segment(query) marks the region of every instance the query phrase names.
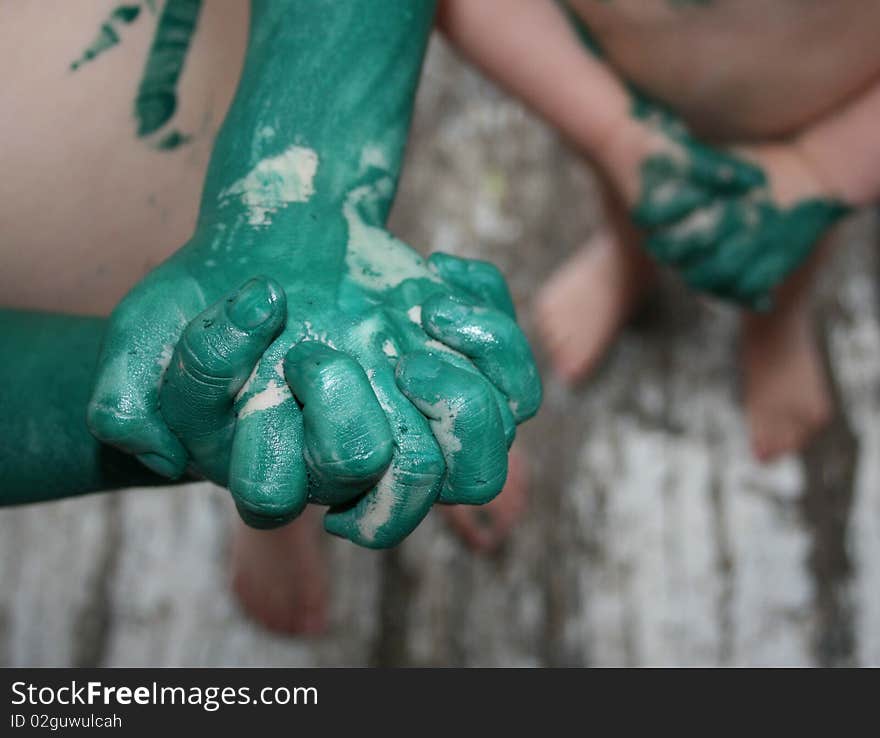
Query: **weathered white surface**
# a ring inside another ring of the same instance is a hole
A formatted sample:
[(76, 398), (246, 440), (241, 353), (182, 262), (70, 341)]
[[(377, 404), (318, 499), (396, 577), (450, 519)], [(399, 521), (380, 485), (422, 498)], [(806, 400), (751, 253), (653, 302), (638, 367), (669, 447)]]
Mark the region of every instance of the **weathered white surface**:
[[(803, 455), (763, 468), (750, 460), (738, 398), (734, 313), (699, 304), (671, 285), (636, 324), (624, 333), (595, 379), (575, 393), (548, 381), (545, 408), (521, 433), (534, 467), (531, 513), (505, 551), (491, 559), (473, 559), (433, 515), (400, 550), (382, 555), (328, 540), (334, 577), (333, 632), (320, 642), (272, 637), (245, 621), (228, 592), (224, 576), (230, 509), (224, 493), (205, 485), (166, 490), (145, 490), (0, 513), (0, 663), (12, 665), (355, 665), (371, 663), (501, 665), (880, 664), (880, 336), (875, 225), (868, 219), (853, 226), (851, 242), (827, 272), (818, 311), (844, 413)], [(399, 235), (426, 251), (434, 248), (492, 259), (505, 268), (525, 322), (535, 286), (596, 224), (595, 196), (586, 168), (544, 127), (435, 47), (428, 66), (406, 178), (395, 215)]]

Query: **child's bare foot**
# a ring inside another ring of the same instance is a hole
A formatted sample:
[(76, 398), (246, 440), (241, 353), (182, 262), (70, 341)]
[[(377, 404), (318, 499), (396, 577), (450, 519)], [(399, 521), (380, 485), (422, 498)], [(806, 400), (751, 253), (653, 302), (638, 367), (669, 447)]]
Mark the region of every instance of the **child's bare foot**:
[(243, 609), (254, 619), (270, 630), (291, 634), (320, 635), (327, 629), (327, 563), (320, 545), (320, 509), (310, 506), (299, 519), (281, 528), (274, 530), (255, 530), (236, 519), (233, 537), (231, 567), (232, 587)]
[(808, 310), (802, 306), (765, 315), (749, 315), (744, 319), (742, 356), (745, 390), (745, 401), (753, 452), (760, 461), (767, 462), (787, 453), (800, 451), (815, 434), (831, 420), (833, 404), (824, 367), (816, 342)]
[(536, 315), (540, 336), (558, 376), (570, 385), (587, 375), (603, 356), (610, 342), (629, 318), (644, 294), (656, 280), (656, 268), (647, 255), (637, 246), (621, 242), (613, 230), (603, 230), (560, 266), (538, 293), (536, 304)]
[(452, 531), (456, 533), (468, 547), (477, 552), (488, 553), (497, 549), (522, 517), (526, 509), (529, 480), (528, 466), (523, 456), (515, 450), (509, 454), (507, 481), (501, 493), (488, 504), (480, 506), (457, 505), (439, 506), (440, 511)]

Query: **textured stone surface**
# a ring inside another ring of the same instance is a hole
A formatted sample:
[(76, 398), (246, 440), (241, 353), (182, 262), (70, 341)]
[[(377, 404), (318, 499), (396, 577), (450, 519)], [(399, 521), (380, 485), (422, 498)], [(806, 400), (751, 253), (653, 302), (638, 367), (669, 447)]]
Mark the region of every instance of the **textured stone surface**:
[[(817, 301), (819, 324), (842, 410), (831, 427), (803, 454), (763, 468), (750, 459), (738, 395), (735, 313), (698, 302), (671, 283), (619, 340), (595, 378), (575, 392), (548, 381), (544, 410), (522, 432), (534, 477), (530, 515), (505, 550), (489, 559), (469, 556), (433, 515), (400, 550), (380, 554), (327, 540), (334, 574), (331, 635), (316, 641), (272, 637), (245, 620), (227, 591), (225, 569), (230, 511), (225, 493), (203, 484), (181, 489), (136, 491), (0, 513), (0, 662), (4, 665), (361, 665), (365, 664), (540, 665), (749, 665), (880, 664), (880, 344), (875, 223), (866, 217), (851, 225), (849, 242), (826, 272)], [(462, 68), (439, 44), (432, 49), (395, 221), (398, 233), (423, 250), (439, 249), (492, 259), (504, 268), (529, 331), (529, 302), (542, 278), (596, 226), (596, 198), (589, 171), (554, 135), (517, 105)]]

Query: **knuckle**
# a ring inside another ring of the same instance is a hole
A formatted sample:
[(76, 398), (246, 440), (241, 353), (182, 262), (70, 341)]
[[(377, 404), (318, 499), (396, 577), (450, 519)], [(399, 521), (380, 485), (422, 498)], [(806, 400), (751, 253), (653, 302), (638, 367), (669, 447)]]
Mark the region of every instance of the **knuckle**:
[(337, 458), (318, 452), (309, 452), (310, 462), (322, 478), (335, 480), (339, 483), (344, 484), (369, 481), (379, 477), (388, 467), (391, 462), (393, 453), (393, 445), (391, 440), (376, 442), (373, 448), (365, 451), (353, 452)]

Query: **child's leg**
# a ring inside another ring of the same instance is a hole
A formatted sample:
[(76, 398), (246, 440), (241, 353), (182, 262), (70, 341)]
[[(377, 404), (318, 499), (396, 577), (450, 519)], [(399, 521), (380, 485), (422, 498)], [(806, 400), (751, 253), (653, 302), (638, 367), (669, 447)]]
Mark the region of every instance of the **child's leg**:
[(536, 304), (536, 316), (541, 339), (550, 357), (555, 372), (566, 382), (573, 383), (587, 375), (604, 355), (611, 341), (629, 318), (643, 296), (656, 282), (657, 268), (641, 247), (641, 236), (631, 222), (617, 196), (607, 191), (604, 198), (607, 224), (572, 256), (560, 266), (538, 293)]
[(321, 508), (309, 506), (299, 518), (284, 527), (273, 530), (257, 530), (247, 526), (235, 515), (231, 559), (232, 588), (245, 611), (268, 629), (279, 632), (313, 635), (320, 635), (327, 629), (328, 591), (327, 560), (321, 545)]
[(741, 360), (744, 380), (745, 405), (753, 451), (760, 461), (770, 461), (784, 454), (801, 450), (815, 433), (827, 424), (833, 414), (833, 403), (824, 366), (816, 341), (810, 306), (810, 294), (816, 272), (836, 239), (832, 234), (816, 251), (810, 260), (778, 290), (775, 310), (766, 314), (745, 313), (743, 317)]

